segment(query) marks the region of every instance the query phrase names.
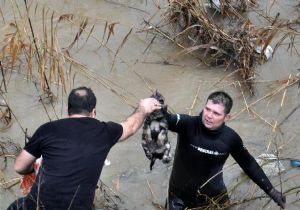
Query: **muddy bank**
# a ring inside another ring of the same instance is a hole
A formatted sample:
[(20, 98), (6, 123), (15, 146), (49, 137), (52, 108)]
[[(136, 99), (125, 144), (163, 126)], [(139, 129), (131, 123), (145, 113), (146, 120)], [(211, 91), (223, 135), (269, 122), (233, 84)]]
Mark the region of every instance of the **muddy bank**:
[[(71, 21), (60, 22), (57, 27), (57, 45), (60, 49), (67, 48), (74, 40), (83, 16), (89, 18), (85, 33), (81, 35), (70, 51), (73, 59), (73, 64), (67, 59), (61, 61), (65, 70), (70, 72), (66, 75), (66, 86), (67, 92), (73, 87), (84, 85), (92, 87), (98, 99), (97, 111), (98, 119), (103, 120), (121, 121), (132, 112), (139, 99), (150, 95), (152, 90), (159, 89), (171, 110), (180, 113), (199, 114), (209, 92), (221, 89), (231, 94), (234, 100), (233, 118), (228, 124), (239, 132), (250, 152), (255, 156), (267, 152), (275, 154), (278, 148), (280, 158), (299, 158), (299, 138), (300, 108), (288, 116), (299, 103), (299, 89), (297, 85), (286, 87), (299, 72), (300, 60), (296, 52), (299, 48), (299, 38), (295, 39), (294, 49), (289, 49), (289, 40), (280, 46), (273, 58), (264, 64), (256, 68), (255, 88), (256, 94), (252, 97), (245, 87), (239, 85), (239, 78), (234, 75), (225, 77), (231, 73), (223, 68), (206, 66), (190, 55), (181, 56), (176, 59), (170, 59), (181, 49), (160, 35), (155, 39), (149, 48), (147, 48), (155, 34), (142, 32), (144, 28), (143, 19), (149, 20), (158, 10), (158, 14), (151, 20), (153, 24), (158, 23), (168, 2), (130, 1), (100, 1), (94, 0), (83, 2), (74, 0), (54, 1), (31, 1), (31, 15), (36, 36), (42, 41), (43, 18), (42, 13), (44, 8), (46, 20), (50, 24), (53, 11), (55, 22), (64, 14), (72, 14), (76, 17)], [(110, 165), (104, 167), (101, 179), (119, 198), (118, 203), (119, 209), (157, 209), (155, 204), (164, 205), (172, 164), (164, 165), (158, 161), (155, 165), (153, 171), (149, 171), (149, 162), (144, 155), (141, 145), (141, 130), (127, 141), (116, 145), (109, 154)], [(6, 79), (7, 91), (2, 93), (17, 119), (13, 118), (12, 127), (0, 133), (1, 137), (9, 138), (20, 145), (24, 145), (24, 129), (30, 136), (42, 123), (59, 118), (66, 117), (66, 95), (62, 90), (62, 83), (52, 82), (52, 91), (58, 98), (56, 103), (43, 105), (40, 101), (41, 88), (34, 85), (34, 79), (28, 79), (26, 72), (27, 64), (21, 59), (11, 72), (9, 69)], [(280, 176), (271, 177), (271, 182), (279, 188), (281, 184), (284, 192), (300, 185), (299, 169), (290, 167), (288, 161), (282, 161), (286, 171)], [(231, 199), (238, 200), (264, 195), (252, 182), (246, 180), (231, 192)], [(275, 14), (283, 8), (282, 17), (289, 19), (298, 13), (294, 6), (297, 1), (289, 1), (285, 4), (276, 1), (272, 6), (268, 1), (262, 1), (261, 7)], [(1, 41), (12, 29), (7, 26), (14, 21), (14, 13), (19, 12), (8, 0), (0, 3), (5, 22), (1, 21)], [(235, 162), (230, 158), (226, 164), (224, 174), (227, 186), (231, 189), (243, 178), (239, 167), (231, 164)], [(1, 184), (0, 189), (0, 208), (5, 209), (20, 193), (17, 185), (7, 190)], [(13, 158), (8, 158), (6, 168), (4, 160), (1, 156), (0, 180), (5, 182), (20, 177), (12, 169)], [(273, 202), (267, 203), (269, 199), (263, 198), (250, 201), (232, 208), (258, 209), (277, 208)], [(287, 209), (299, 209), (298, 195), (292, 190), (287, 196)], [(106, 24), (115, 23), (114, 32), (108, 40), (108, 30), (102, 40)], [(169, 133), (173, 155), (176, 143), (176, 134)], [(123, 47), (119, 49), (122, 42), (131, 29), (133, 29)], [(23, 1), (16, 1), (21, 6)], [(89, 34), (94, 25), (93, 32)]]

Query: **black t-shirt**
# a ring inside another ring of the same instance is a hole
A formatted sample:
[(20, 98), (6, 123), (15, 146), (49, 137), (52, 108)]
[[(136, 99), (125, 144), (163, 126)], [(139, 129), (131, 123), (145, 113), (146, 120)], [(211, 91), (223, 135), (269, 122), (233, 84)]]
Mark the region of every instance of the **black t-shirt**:
[(39, 200), (41, 208), (54, 210), (75, 209), (92, 209), (92, 205), (96, 186), (98, 180), (105, 160), (108, 153), (111, 148), (118, 140), (121, 137), (123, 130), (121, 125), (113, 122), (101, 122), (93, 118), (86, 117), (82, 118), (67, 118), (47, 123), (38, 128), (30, 140), (26, 145), (24, 149), (37, 158), (43, 156), (42, 164), (39, 173), (30, 193), (27, 197), (34, 201)]
[(173, 131), (178, 133), (178, 139), (175, 157), (169, 185), (169, 191), (184, 201), (190, 207), (194, 207), (204, 202), (200, 195), (204, 195), (212, 198), (226, 192), (226, 188), (223, 179), (222, 168), (230, 153), (248, 176), (267, 193), (272, 187), (270, 182), (260, 167), (244, 146), (240, 137), (235, 131), (224, 124), (218, 129), (213, 131), (206, 128), (203, 124), (201, 116), (175, 115), (168, 115), (169, 130)]

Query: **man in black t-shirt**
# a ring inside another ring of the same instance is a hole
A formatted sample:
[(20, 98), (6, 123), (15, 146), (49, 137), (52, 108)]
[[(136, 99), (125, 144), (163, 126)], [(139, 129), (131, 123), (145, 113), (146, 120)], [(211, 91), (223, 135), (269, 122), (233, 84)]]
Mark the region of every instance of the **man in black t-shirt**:
[(159, 109), (159, 102), (152, 98), (142, 99), (134, 113), (121, 123), (107, 122), (102, 122), (96, 119), (96, 98), (91, 89), (84, 87), (79, 87), (71, 91), (68, 100), (68, 110), (69, 118), (62, 119), (46, 123), (39, 127), (21, 152), (16, 158), (14, 168), (20, 174), (24, 175), (34, 172), (33, 164), (38, 157), (43, 157), (42, 164), (40, 168), (36, 179), (28, 195), (24, 198), (19, 199), (9, 206), (7, 210), (34, 210), (38, 209), (43, 210), (90, 210), (92, 207), (96, 186), (102, 170), (103, 164), (110, 149), (118, 141), (126, 139), (132, 135), (139, 129), (143, 122), (145, 117), (154, 110)]
[(229, 115), (232, 105), (232, 100), (230, 96), (224, 92), (213, 92), (208, 98), (205, 107), (199, 116), (178, 115), (168, 114), (167, 120), (170, 130), (178, 133), (178, 138), (173, 167), (169, 181), (168, 200), (167, 205), (169, 210), (182, 210), (188, 208), (219, 209), (228, 207), (230, 202), (224, 182), (222, 170), (225, 162), (230, 154), (236, 161), (250, 178), (274, 200), (281, 208), (285, 208), (285, 196), (274, 188), (261, 168), (243, 145), (241, 138), (234, 130), (225, 125), (225, 121), (229, 119)]

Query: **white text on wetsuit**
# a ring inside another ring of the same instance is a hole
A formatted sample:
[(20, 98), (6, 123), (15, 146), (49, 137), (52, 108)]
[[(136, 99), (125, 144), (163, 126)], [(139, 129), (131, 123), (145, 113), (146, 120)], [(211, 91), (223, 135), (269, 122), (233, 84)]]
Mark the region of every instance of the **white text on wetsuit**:
[(217, 151), (208, 150), (200, 147), (198, 147), (192, 144), (189, 145), (196, 149), (200, 152), (207, 154), (218, 156), (224, 155), (228, 155), (225, 153), (220, 153)]

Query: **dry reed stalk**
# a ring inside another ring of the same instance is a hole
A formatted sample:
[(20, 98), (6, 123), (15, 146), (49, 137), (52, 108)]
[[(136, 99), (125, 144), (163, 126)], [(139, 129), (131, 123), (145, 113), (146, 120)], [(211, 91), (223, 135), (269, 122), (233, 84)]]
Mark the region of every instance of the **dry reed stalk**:
[[(192, 0), (171, 0), (169, 6), (169, 10), (164, 14), (168, 18), (168, 22), (173, 25), (176, 39), (182, 40), (174, 42), (184, 48), (182, 54), (194, 52), (201, 52), (203, 63), (211, 65), (219, 65), (232, 66), (239, 74), (243, 82), (249, 89), (252, 94), (254, 93), (253, 87), (255, 76), (255, 65), (264, 63), (266, 59), (264, 53), (277, 34), (282, 31), (287, 31), (285, 38), (281, 39), (277, 44), (273, 54), (282, 41), (293, 35), (296, 36), (297, 32), (287, 29), (286, 26), (296, 24), (299, 18), (293, 20), (285, 21), (280, 20), (278, 15), (274, 18), (269, 26), (256, 26), (252, 24), (250, 20), (242, 18), (241, 14), (246, 11), (247, 5), (245, 1), (221, 1), (220, 12), (223, 15), (222, 20), (227, 26), (225, 27), (215, 21), (214, 17), (209, 14), (207, 7), (202, 1)], [(261, 53), (257, 52), (258, 47), (261, 48)], [(229, 19), (231, 24), (226, 23)], [(167, 39), (173, 41), (171, 37)], [(183, 47), (184, 44), (188, 47)]]
[(69, 55), (65, 54), (64, 57), (68, 60), (74, 65), (78, 66), (82, 71), (78, 73), (80, 73), (88, 78), (93, 80), (104, 87), (112, 92), (121, 98), (125, 103), (133, 108), (137, 107), (136, 106), (133, 102), (132, 104), (127, 97), (121, 93), (117, 93), (119, 92), (111, 85), (117, 85), (107, 79), (103, 77), (101, 77), (93, 71), (84, 65), (74, 59)]
[(0, 9), (0, 14), (5, 25), (6, 22), (1, 8)]
[(7, 92), (7, 88), (6, 84), (4, 71), (1, 60), (0, 61), (0, 67), (2, 78), (2, 79), (0, 87), (0, 91), (2, 91), (2, 83), (4, 86), (4, 91)]
[(30, 27), (30, 31), (32, 36), (33, 41), (36, 51), (38, 59), (37, 60), (39, 68), (40, 77), (41, 81), (40, 85), (42, 89), (43, 90), (50, 91), (51, 89), (44, 71), (44, 66), (42, 61), (41, 63), (41, 57), (40, 53), (38, 49), (39, 49), (37, 45), (36, 37), (34, 31), (31, 19), (29, 13), (29, 8), (27, 4), (27, 0), (24, 0), (26, 11), (26, 16)]
[[(116, 52), (115, 52), (109, 48), (108, 48), (106, 44), (110, 38), (114, 33), (114, 28), (117, 23), (118, 25), (118, 22), (114, 22), (110, 24), (106, 21), (103, 34), (102, 41), (101, 41), (94, 36), (93, 36), (90, 32), (88, 36), (90, 36), (100, 44), (99, 46), (102, 47), (104, 46), (109, 52), (115, 54), (114, 59), (118, 58), (119, 59), (129, 67), (131, 71), (135, 74), (144, 82), (146, 86), (150, 91), (150, 93), (152, 89), (146, 81), (140, 74), (136, 72), (130, 64), (120, 57), (116, 55), (118, 55), (118, 53), (125, 43), (129, 35), (130, 33), (131, 35), (131, 29), (130, 31), (125, 37), (119, 47)], [(64, 20), (66, 20), (72, 24), (76, 24), (73, 21), (74, 15), (68, 14), (64, 15), (61, 15), (57, 24), (61, 21)], [(108, 31), (108, 33), (106, 42), (104, 45), (103, 43), (105, 36), (107, 29)], [(110, 87), (109, 86), (111, 85), (105, 85), (106, 88), (110, 89), (113, 93), (118, 93), (115, 91)], [(66, 50), (64, 54), (71, 58), (71, 56), (68, 50)], [(81, 65), (79, 61), (75, 62), (78, 66), (78, 64), (82, 67), (85, 65)], [(87, 33), (85, 29), (83, 29), (83, 32)], [(103, 84), (103, 81), (99, 83)], [(70, 60), (72, 64), (72, 59)], [(120, 96), (119, 94), (116, 95)], [(123, 98), (124, 100), (124, 97), (120, 97)]]
[[(117, 23), (119, 22), (115, 22), (108, 24), (108, 22), (106, 21), (102, 38), (102, 41), (101, 41), (95, 36), (91, 34), (91, 32), (88, 33), (85, 29), (84, 27), (82, 30), (84, 32), (89, 34), (87, 35), (91, 37), (99, 43), (99, 48), (104, 46), (110, 53), (114, 54), (114, 61), (117, 57), (119, 59), (129, 67), (133, 73), (137, 75), (145, 84), (148, 88), (149, 90), (149, 85), (143, 77), (135, 71), (133, 70), (131, 65), (126, 61), (122, 58), (117, 55), (127, 40), (129, 35), (130, 35), (132, 30), (130, 30), (128, 34), (127, 34), (118, 48), (116, 52), (115, 52), (106, 45), (110, 38), (114, 33), (114, 29)], [(76, 24), (73, 21), (74, 15), (70, 14), (66, 14), (60, 16), (56, 26), (57, 28), (58, 23), (63, 20), (66, 20), (72, 24)], [(107, 37), (106, 42), (104, 45), (103, 42), (107, 31), (108, 29), (108, 33)], [(68, 53), (70, 58), (70, 54), (68, 50), (65, 51)], [(108, 89), (112, 90), (111, 88)]]
[(7, 181), (2, 182), (2, 184), (0, 181), (0, 188), (7, 189), (9, 189), (18, 184), (21, 182), (22, 178), (15, 178), (11, 179)]
[(144, 55), (148, 50), (149, 48), (150, 50), (150, 47), (153, 43), (157, 36), (158, 35), (154, 35), (150, 42), (147, 46), (143, 52)]
[(252, 113), (261, 120), (265, 123), (272, 128), (273, 131), (276, 127), (275, 123), (274, 125), (268, 121), (262, 116), (258, 113), (252, 109), (249, 109), (251, 113)]
[(199, 98), (199, 95), (201, 87), (201, 83), (200, 83), (197, 89), (197, 91), (195, 95), (192, 103), (190, 108), (189, 109), (189, 113), (187, 114), (191, 115), (192, 114), (192, 110), (194, 109), (196, 103)]
[[(281, 109), (283, 107), (284, 101), (286, 94), (287, 89), (284, 90), (284, 91), (280, 105)], [(290, 74), (286, 85), (288, 85), (290, 81), (292, 74)]]
[(81, 23), (80, 22), (79, 30), (76, 35), (73, 41), (69, 46), (67, 49), (70, 50), (76, 42), (76, 40), (77, 42), (82, 33), (85, 29), (88, 23), (88, 18), (84, 17)]
[(149, 12), (146, 11), (132, 6), (128, 5), (115, 1), (108, 0), (104, 0), (104, 1), (109, 3), (112, 4), (118, 5), (124, 7), (136, 10), (137, 11), (142, 12), (148, 15), (150, 15)]
[(116, 24), (119, 24), (119, 22), (114, 22), (108, 25), (108, 34), (107, 39), (105, 45), (107, 44), (109, 39), (110, 39), (111, 35), (114, 35), (114, 28)]
[[(12, 116), (10, 108), (6, 102), (4, 98), (1, 100), (0, 101), (0, 132), (2, 132), (11, 127), (12, 123)], [(0, 146), (2, 147), (1, 144)]]
[[(167, 33), (157, 27), (153, 25), (148, 21), (144, 20), (144, 25), (145, 23), (148, 27), (147, 30), (141, 30), (137, 32), (152, 31), (160, 35), (164, 38), (176, 44), (176, 45), (184, 50), (186, 48), (183, 44), (178, 42)], [(196, 55), (192, 52), (190, 52), (190, 56), (191, 55), (195, 58), (199, 60), (203, 63), (205, 63), (205, 61), (198, 56)]]
[(8, 102), (6, 98), (3, 94), (3, 93), (0, 92), (1, 97), (2, 97), (4, 102), (9, 110), (11, 116), (13, 116), (16, 121), (21, 129), (25, 135), (25, 138), (29, 138), (27, 137), (27, 133), (16, 116), (10, 107)]
[(150, 191), (152, 199), (152, 202), (153, 206), (161, 210), (164, 209), (160, 204), (158, 204), (155, 202), (153, 201), (157, 199), (157, 197), (156, 197), (154, 192), (152, 188), (148, 179), (147, 180), (147, 185)]
[[(116, 52), (115, 52), (106, 45), (110, 38), (114, 33), (114, 29), (117, 24), (119, 24), (119, 22), (114, 22), (109, 24), (106, 20), (101, 42), (96, 36), (92, 35), (91, 31), (88, 33), (83, 27), (83, 32), (88, 34), (88, 37), (91, 37), (99, 43), (99, 48), (104, 46), (108, 51), (108, 52), (113, 54), (114, 55), (113, 64), (111, 68), (112, 69), (114, 65), (115, 59), (117, 58), (119, 59), (128, 66), (133, 73), (137, 75), (137, 77), (141, 79), (145, 84), (145, 85), (150, 92), (154, 91), (153, 90), (142, 76), (133, 69), (133, 66), (126, 61), (121, 57), (118, 56), (118, 54), (121, 49), (124, 45), (127, 40), (129, 35), (130, 35), (132, 30), (130, 30), (128, 34), (127, 34), (118, 48)], [(69, 22), (74, 25), (75, 24), (73, 20), (75, 15), (71, 14), (60, 15), (57, 25), (60, 21), (65, 20)], [(108, 31), (107, 39), (105, 44), (103, 44), (104, 39), (107, 32)], [(70, 53), (67, 49), (67, 55), (68, 53), (70, 58)], [(109, 89), (112, 91), (110, 87)], [(116, 92), (113, 91), (115, 94)], [(130, 94), (133, 95), (134, 97), (134, 94)]]
[(249, 114), (249, 110), (250, 111), (245, 97), (244, 92), (241, 85), (240, 81), (238, 81), (238, 84), (240, 88), (242, 94), (246, 109), (247, 109), (248, 114)]
[(1, 124), (0, 128), (0, 132), (2, 132), (6, 130), (12, 126), (12, 121), (11, 110), (6, 106), (4, 110), (4, 112), (0, 107), (0, 124)]
[(285, 117), (284, 118), (278, 125), (278, 127), (282, 125), (287, 119), (288, 121), (288, 119), (291, 115), (295, 113), (296, 110), (300, 108), (300, 104), (299, 104), (294, 108), (293, 108), (289, 114)]
[(282, 91), (283, 91), (288, 88), (294, 85), (299, 83), (300, 79), (300, 77), (297, 75), (293, 75), (291, 78), (289, 83), (286, 83), (282, 85), (274, 90), (268, 93), (262, 97), (251, 103), (245, 108), (242, 109), (236, 113), (235, 112), (232, 116), (232, 119), (234, 119), (240, 114), (246, 110), (247, 110), (247, 108), (248, 106), (248, 108), (253, 106), (259, 102), (270, 97), (272, 97), (278, 94)]
[(127, 41), (129, 36), (131, 33), (133, 29), (131, 28), (130, 30), (126, 35), (122, 41), (122, 42), (116, 51), (116, 53), (114, 55), (113, 62), (111, 67), (111, 71), (113, 69), (115, 62), (117, 54), (118, 54), (124, 45), (126, 41)]
[[(25, 18), (21, 16), (21, 12), (19, 10), (20, 17), (28, 21), (31, 34), (31, 36), (26, 32), (27, 30), (25, 24), (22, 24), (22, 21), (17, 21), (17, 14), (15, 14), (15, 23), (10, 25), (15, 27), (15, 32), (7, 34), (4, 42), (6, 43), (2, 49), (2, 59), (7, 57), (11, 58), (9, 62), (8, 67), (12, 69), (17, 58), (23, 59), (23, 55), (26, 60), (27, 66), (27, 74), (28, 78), (37, 76), (35, 77), (39, 78), (39, 85), (42, 91), (44, 91), (48, 94), (45, 95), (53, 95), (50, 85), (46, 76), (46, 61), (48, 58), (47, 50), (48, 44), (47, 29), (45, 21), (45, 10), (43, 7), (43, 26), (44, 42), (41, 44), (44, 46), (42, 51), (40, 51), (40, 43), (38, 43), (36, 35), (33, 29), (33, 25), (29, 16), (29, 8), (26, 0), (24, 0), (26, 12)], [(33, 67), (36, 64), (38, 70), (38, 74), (34, 76)], [(36, 62), (37, 63), (33, 63), (33, 55), (37, 55)], [(17, 2), (15, 6), (19, 8)], [(30, 42), (32, 36), (32, 43)]]

